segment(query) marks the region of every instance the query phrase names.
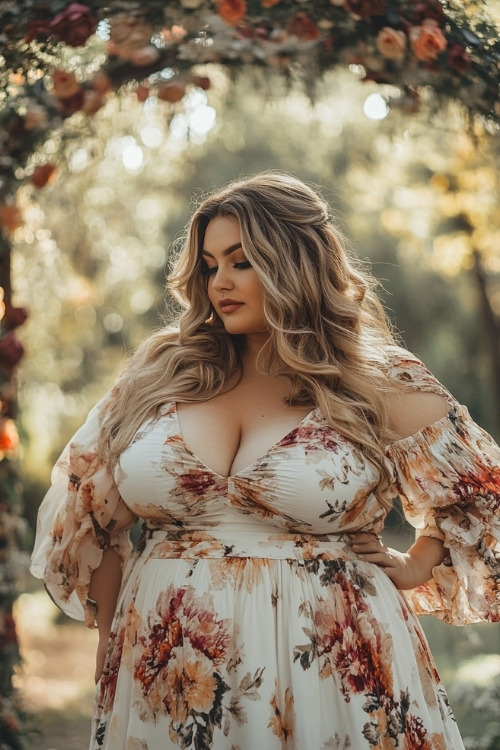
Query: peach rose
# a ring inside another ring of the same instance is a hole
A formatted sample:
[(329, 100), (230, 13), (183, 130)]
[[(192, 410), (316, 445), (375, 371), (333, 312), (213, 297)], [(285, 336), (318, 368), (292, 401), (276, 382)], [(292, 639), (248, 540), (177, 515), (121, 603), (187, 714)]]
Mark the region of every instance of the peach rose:
[(246, 0), (218, 0), (217, 2), (216, 9), (219, 16), (229, 25), (235, 26), (245, 18), (247, 11), (247, 5)]
[(407, 43), (405, 33), (389, 27), (385, 27), (379, 31), (377, 39), (377, 47), (382, 56), (388, 59), (402, 59), (406, 52)]
[(127, 59), (131, 56), (134, 51), (143, 48), (150, 42), (153, 31), (151, 26), (133, 16), (124, 13), (120, 13), (112, 17), (110, 25), (110, 34), (109, 53)]
[(422, 62), (430, 62), (435, 60), (447, 48), (447, 41), (438, 25), (436, 21), (432, 19), (427, 19), (418, 27), (412, 27), (409, 34), (410, 44), (415, 57)]
[(63, 99), (74, 96), (79, 90), (79, 85), (75, 77), (72, 73), (57, 68), (52, 75), (53, 93), (58, 99)]

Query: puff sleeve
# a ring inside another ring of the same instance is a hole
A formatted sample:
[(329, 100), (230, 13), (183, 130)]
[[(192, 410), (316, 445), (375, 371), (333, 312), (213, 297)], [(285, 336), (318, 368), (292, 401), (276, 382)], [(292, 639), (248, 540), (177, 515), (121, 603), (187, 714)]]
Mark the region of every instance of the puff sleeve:
[(105, 547), (113, 547), (125, 563), (130, 556), (132, 548), (128, 530), (136, 522), (136, 517), (124, 503), (112, 475), (107, 466), (95, 452), (102, 412), (110, 396), (105, 396), (91, 411), (86, 421), (67, 445), (52, 471), (52, 483), (39, 509), (34, 550), (32, 556), (31, 571), (34, 576), (42, 579), (51, 598), (69, 616), (86, 622), (89, 627), (95, 627), (95, 603), (87, 597), (92, 572), (99, 566)]
[(392, 376), (395, 381), (411, 389), (443, 395), (449, 402), (449, 413), (433, 424), (408, 437), (389, 444), (385, 452), (393, 466), (396, 486), (406, 517), (415, 528), (417, 534), (440, 538), (450, 553), (444, 561), (433, 569), (433, 579), (405, 594), (418, 614), (432, 614), (449, 623), (460, 625), (481, 621), (500, 622), (500, 448), (484, 430), (474, 423), (465, 407), (460, 405), (417, 359), (409, 356), (394, 362)]

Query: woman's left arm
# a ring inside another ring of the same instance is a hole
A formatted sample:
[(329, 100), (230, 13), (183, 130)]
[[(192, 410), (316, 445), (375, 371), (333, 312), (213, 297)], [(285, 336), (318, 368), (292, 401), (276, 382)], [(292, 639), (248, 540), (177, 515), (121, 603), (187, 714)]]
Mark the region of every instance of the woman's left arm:
[(359, 558), (377, 565), (383, 570), (399, 589), (406, 590), (415, 588), (425, 583), (432, 578), (432, 569), (443, 561), (448, 554), (448, 551), (440, 539), (424, 536), (420, 536), (408, 551), (403, 553), (385, 546), (380, 537), (372, 533), (361, 532), (352, 536), (352, 548)]

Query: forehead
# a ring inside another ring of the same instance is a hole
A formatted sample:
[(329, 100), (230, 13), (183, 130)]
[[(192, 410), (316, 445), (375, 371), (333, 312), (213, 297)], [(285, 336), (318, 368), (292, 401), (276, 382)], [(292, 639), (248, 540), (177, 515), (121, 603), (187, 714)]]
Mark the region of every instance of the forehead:
[(203, 245), (202, 249), (212, 254), (222, 252), (233, 245), (241, 243), (241, 233), (239, 224), (236, 218), (228, 216), (215, 216), (208, 224), (205, 233)]

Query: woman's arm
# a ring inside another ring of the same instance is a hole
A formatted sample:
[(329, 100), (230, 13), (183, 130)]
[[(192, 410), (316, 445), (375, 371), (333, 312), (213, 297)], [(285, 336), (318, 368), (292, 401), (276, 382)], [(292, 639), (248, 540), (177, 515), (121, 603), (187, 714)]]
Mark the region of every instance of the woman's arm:
[(95, 682), (99, 680), (102, 673), (112, 622), (115, 612), (122, 576), (122, 565), (120, 556), (111, 548), (104, 549), (101, 565), (92, 573), (89, 591), (89, 598), (95, 601), (97, 605), (96, 620), (99, 632), (99, 641), (96, 662)]
[(419, 537), (408, 551), (403, 553), (385, 546), (379, 537), (371, 533), (359, 533), (352, 536), (352, 548), (359, 558), (380, 566), (399, 589), (412, 589), (426, 582), (432, 578), (432, 569), (441, 563), (448, 553), (441, 540), (431, 537), (423, 536)]

